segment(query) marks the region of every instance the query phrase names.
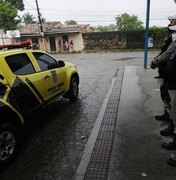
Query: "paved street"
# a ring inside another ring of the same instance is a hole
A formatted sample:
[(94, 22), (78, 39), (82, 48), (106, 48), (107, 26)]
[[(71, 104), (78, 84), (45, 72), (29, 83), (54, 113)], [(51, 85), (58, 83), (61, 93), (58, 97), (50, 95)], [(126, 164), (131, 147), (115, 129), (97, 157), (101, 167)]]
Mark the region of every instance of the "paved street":
[[(112, 81), (119, 67), (128, 66), (139, 66), (143, 68), (144, 60), (144, 52), (125, 52), (121, 53), (111, 53), (79, 54), (57, 54), (52, 55), (58, 59), (72, 62), (77, 65), (80, 76), (80, 92), (78, 102), (71, 103), (64, 99), (60, 99), (51, 106), (38, 114), (35, 118), (37, 123), (32, 123), (26, 136), (26, 140), (22, 148), (22, 152), (13, 164), (3, 172), (0, 175), (0, 179), (5, 180), (13, 179), (14, 180), (29, 180), (33, 179), (37, 180), (40, 179), (44, 180), (63, 179), (72, 179), (74, 176), (81, 160), (83, 152), (91, 133), (104, 100), (111, 86)], [(149, 62), (158, 53), (156, 52), (149, 52)]]

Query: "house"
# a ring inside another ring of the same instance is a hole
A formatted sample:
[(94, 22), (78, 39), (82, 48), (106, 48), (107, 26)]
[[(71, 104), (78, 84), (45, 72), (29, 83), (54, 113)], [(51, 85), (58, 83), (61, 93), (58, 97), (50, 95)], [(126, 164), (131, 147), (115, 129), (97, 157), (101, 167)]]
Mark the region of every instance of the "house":
[(6, 30), (6, 31), (2, 29), (0, 29), (0, 45), (10, 44), (18, 42), (20, 39), (20, 35), (19, 30)]
[[(89, 24), (79, 25), (64, 25), (57, 21), (55, 22), (43, 22), (42, 24), (43, 30), (43, 34), (41, 34), (41, 28), (38, 23), (30, 24), (28, 24), (20, 28), (20, 32), (21, 38), (23, 41), (27, 41), (31, 42), (33, 46), (39, 49), (46, 51), (50, 53), (54, 53), (62, 51), (67, 51), (69, 52), (74, 50), (75, 51), (82, 51), (84, 48), (82, 34), (84, 33), (91, 32), (92, 30)], [(74, 49), (70, 49), (68, 45), (71, 41), (71, 39), (74, 45)]]

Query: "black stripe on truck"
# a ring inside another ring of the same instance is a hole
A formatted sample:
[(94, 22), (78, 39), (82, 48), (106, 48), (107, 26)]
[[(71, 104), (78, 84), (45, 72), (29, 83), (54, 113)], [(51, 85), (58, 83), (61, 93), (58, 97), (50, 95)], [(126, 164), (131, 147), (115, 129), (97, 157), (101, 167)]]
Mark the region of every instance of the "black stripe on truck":
[(25, 80), (32, 88), (41, 100), (43, 103), (44, 101), (44, 100), (40, 93), (31, 81), (27, 78)]
[(22, 112), (25, 113), (31, 110), (37, 106), (41, 104), (40, 103), (39, 101), (34, 94), (29, 88), (22, 80), (17, 77), (14, 82), (12, 86), (12, 91), (19, 106)]

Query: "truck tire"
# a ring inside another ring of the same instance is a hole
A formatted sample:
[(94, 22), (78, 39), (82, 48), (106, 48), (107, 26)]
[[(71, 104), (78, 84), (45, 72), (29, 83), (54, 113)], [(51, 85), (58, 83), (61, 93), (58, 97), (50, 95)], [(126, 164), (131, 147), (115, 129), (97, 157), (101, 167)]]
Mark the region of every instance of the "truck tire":
[(70, 87), (70, 89), (67, 95), (67, 96), (71, 102), (72, 101), (73, 101), (77, 99), (78, 98), (79, 90), (78, 81), (74, 76), (71, 80)]
[(17, 128), (16, 128), (12, 125), (9, 123), (5, 123), (0, 126), (0, 167), (5, 167), (11, 163), (14, 159), (16, 156), (19, 149), (19, 137), (17, 132)]

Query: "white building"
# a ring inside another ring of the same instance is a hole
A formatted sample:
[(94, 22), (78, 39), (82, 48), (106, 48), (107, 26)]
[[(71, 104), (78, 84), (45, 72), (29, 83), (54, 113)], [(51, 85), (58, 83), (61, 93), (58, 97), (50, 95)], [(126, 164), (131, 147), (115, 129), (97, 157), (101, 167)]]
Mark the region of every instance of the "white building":
[[(64, 25), (57, 21), (58, 22), (44, 22), (42, 23), (43, 29), (43, 34), (41, 34), (40, 27), (38, 23), (30, 24), (28, 24), (20, 28), (20, 35), (22, 40), (25, 41), (30, 41), (33, 46), (42, 50), (44, 50), (50, 53), (54, 53), (68, 51), (68, 52), (75, 51), (82, 51), (84, 47), (83, 41), (82, 34), (83, 33), (91, 32), (92, 30), (89, 25), (90, 24), (80, 25)], [(67, 44), (65, 47), (65, 42), (69, 44), (72, 40), (74, 45), (74, 49), (69, 48), (69, 45), (67, 49)]]
[(19, 30), (8, 30), (5, 32), (2, 30), (0, 30), (0, 45), (8, 44), (17, 43), (15, 42), (19, 41), (20, 37), (20, 33)]

